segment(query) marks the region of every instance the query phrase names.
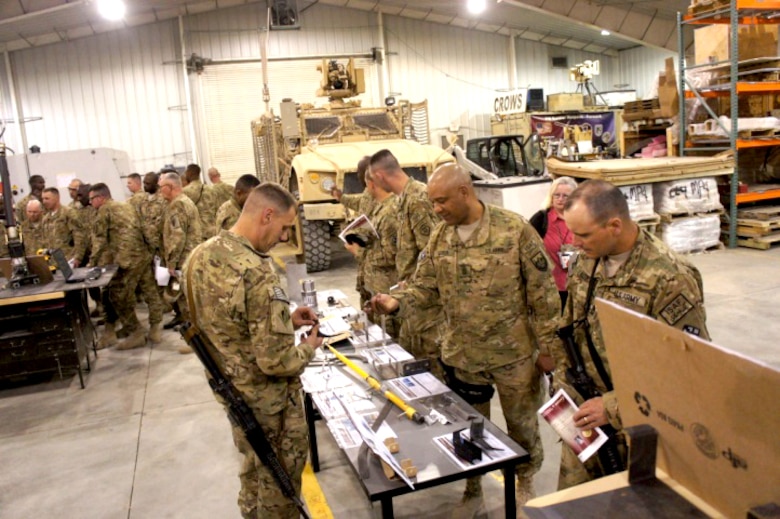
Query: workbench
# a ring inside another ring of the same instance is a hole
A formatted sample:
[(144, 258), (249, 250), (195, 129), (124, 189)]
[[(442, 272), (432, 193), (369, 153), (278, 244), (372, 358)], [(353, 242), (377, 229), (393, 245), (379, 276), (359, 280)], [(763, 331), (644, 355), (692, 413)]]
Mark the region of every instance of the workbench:
[[(471, 465), (463, 460), (458, 461), (442, 447), (442, 437), (451, 437), (454, 431), (469, 429), (472, 418), (482, 417), (477, 411), (458, 396), (442, 385), (444, 392), (440, 393), (458, 409), (461, 416), (449, 423), (419, 424), (407, 418), (399, 408), (393, 406), (384, 421), (395, 433), (400, 450), (395, 456), (398, 460), (409, 458), (419, 470), (412, 479), (413, 489), (401, 479), (387, 479), (378, 456), (371, 454), (361, 462), (361, 446), (342, 447), (342, 441), (347, 432), (334, 433), (333, 423), (329, 422), (329, 430), (339, 444), (367, 497), (372, 501), (381, 501), (383, 519), (391, 519), (393, 515), (393, 497), (484, 474), (501, 469), (504, 479), (505, 516), (512, 519), (516, 518), (515, 483), (515, 470), (517, 465), (529, 460), (529, 454), (506, 434), (488, 420), (484, 419), (485, 430), (492, 437), (490, 441), (502, 444), (506, 447), (499, 459), (491, 459), (491, 451), (483, 451), (483, 463)], [(319, 462), (315, 421), (325, 414), (318, 411), (312, 389), (307, 387), (304, 379), (304, 403), (309, 432), (311, 465), (316, 473), (319, 469)], [(337, 374), (324, 370), (337, 370), (341, 374), (352, 378), (359, 391), (367, 391), (368, 385), (337, 360), (328, 360), (325, 366), (310, 366), (307, 370), (308, 374), (324, 379)], [(379, 411), (388, 400), (374, 392), (369, 401)], [(338, 297), (338, 291), (319, 292), (320, 308), (329, 295)], [(409, 405), (421, 407), (417, 402), (429, 400), (410, 398), (406, 395), (404, 399)], [(366, 363), (360, 363), (362, 367), (378, 380), (378, 375)], [(354, 349), (347, 346), (338, 348), (342, 354), (353, 353)], [(433, 377), (427, 372), (421, 375), (421, 381), (427, 376)], [(385, 381), (382, 386), (387, 388), (390, 381)], [(361, 402), (361, 408), (366, 408), (366, 402)], [(359, 414), (371, 414), (362, 409)]]
[(116, 272), (116, 266), (107, 266), (99, 279), (75, 283), (66, 283), (61, 274), (55, 275), (54, 280), (45, 284), (29, 285), (16, 289), (0, 289), (0, 378), (19, 377), (43, 372), (56, 371), (62, 378), (64, 370), (75, 370), (78, 374), (81, 387), (85, 388), (84, 373), (91, 369), (89, 347), (96, 358), (95, 341), (96, 332), (89, 315), (87, 300), (87, 288), (106, 286)]

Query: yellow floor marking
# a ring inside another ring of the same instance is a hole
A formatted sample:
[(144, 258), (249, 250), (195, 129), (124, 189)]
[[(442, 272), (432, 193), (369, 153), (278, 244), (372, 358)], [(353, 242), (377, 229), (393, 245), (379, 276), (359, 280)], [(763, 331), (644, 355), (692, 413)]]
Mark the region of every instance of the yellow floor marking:
[(307, 462), (302, 475), (302, 496), (310, 513), (312, 519), (333, 519), (333, 515), (315, 475), (312, 468), (311, 464)]

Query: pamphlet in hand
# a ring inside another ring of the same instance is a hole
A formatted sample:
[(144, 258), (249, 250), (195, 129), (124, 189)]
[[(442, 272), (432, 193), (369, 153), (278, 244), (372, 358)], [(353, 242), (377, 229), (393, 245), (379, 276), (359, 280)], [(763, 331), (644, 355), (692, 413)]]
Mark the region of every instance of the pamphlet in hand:
[(607, 440), (608, 436), (598, 427), (590, 431), (583, 431), (574, 424), (573, 416), (579, 408), (562, 388), (556, 392), (554, 396), (537, 411), (539, 415), (544, 418), (578, 457), (581, 462), (587, 461)]
[(338, 236), (346, 244), (356, 243), (362, 247), (365, 247), (371, 241), (380, 237), (367, 215), (363, 214), (350, 223)]

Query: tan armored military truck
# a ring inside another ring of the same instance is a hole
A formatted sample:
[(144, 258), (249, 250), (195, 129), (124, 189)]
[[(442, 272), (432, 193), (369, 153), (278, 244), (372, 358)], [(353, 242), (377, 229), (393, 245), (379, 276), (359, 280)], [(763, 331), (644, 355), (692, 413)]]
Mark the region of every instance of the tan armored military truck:
[(355, 69), (351, 59), (346, 67), (333, 60), (324, 60), (321, 69), (323, 76), (318, 95), (328, 97), (330, 102), (326, 107), (317, 108), (284, 100), (281, 104), (279, 118), (268, 113), (252, 123), (257, 174), (260, 179), (274, 181), (289, 188), (299, 201), (299, 218), (291, 241), (277, 246), (271, 253), (277, 256), (296, 256), (304, 259), (309, 273), (328, 269), (331, 261), (330, 229), (348, 219), (347, 211), (329, 194), (334, 185), (346, 193), (361, 193), (356, 174), (357, 164), (362, 157), (389, 148), (409, 176), (424, 182), (439, 164), (455, 161), (452, 156), (440, 148), (429, 145), (427, 102), (413, 104), (403, 100), (395, 104), (390, 98), (384, 107), (363, 108), (358, 101), (343, 101), (364, 91), (362, 69)]

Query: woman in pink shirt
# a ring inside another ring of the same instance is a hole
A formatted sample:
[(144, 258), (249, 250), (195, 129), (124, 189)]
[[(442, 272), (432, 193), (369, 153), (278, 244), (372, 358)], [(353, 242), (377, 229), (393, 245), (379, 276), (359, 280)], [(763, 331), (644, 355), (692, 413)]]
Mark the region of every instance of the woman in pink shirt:
[(554, 264), (553, 275), (561, 298), (562, 308), (565, 306), (567, 295), (566, 285), (568, 264), (575, 249), (572, 244), (573, 236), (563, 219), (563, 208), (570, 194), (578, 185), (572, 177), (560, 177), (553, 181), (548, 195), (542, 205), (542, 209), (531, 217), (530, 222), (542, 238), (548, 253)]

